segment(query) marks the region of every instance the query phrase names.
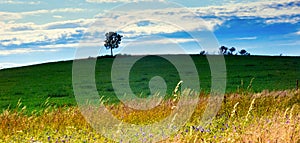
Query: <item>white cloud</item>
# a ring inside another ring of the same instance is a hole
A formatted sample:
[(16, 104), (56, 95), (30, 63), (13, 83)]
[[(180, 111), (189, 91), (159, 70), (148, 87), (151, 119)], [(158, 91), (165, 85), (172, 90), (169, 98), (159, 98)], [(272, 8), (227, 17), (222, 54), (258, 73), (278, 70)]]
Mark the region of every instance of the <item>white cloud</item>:
[[(295, 22), (299, 22), (299, 18), (293, 19), (295, 18), (289, 18), (289, 16), (295, 15), (299, 15), (300, 7), (297, 5), (289, 5), (290, 2), (299, 3), (299, 1), (297, 0), (270, 0), (268, 1), (262, 1), (245, 3), (241, 3), (229, 4), (221, 6), (213, 6), (197, 8), (193, 8), (196, 13), (201, 16), (206, 16), (227, 17), (250, 17), (271, 18), (275, 18), (266, 22), (268, 22), (268, 23)], [(278, 6), (281, 5), (280, 7)]]
[(86, 11), (86, 9), (76, 8), (62, 8), (60, 9), (44, 10), (39, 10), (23, 12), (1, 12), (0, 10), (0, 19), (5, 20), (14, 20), (21, 19), (27, 16), (35, 16), (43, 14), (47, 14), (52, 13), (50, 14), (63, 13), (77, 13)]
[(300, 44), (300, 40), (295, 40), (297, 41), (293, 41), (291, 42), (278, 44), (278, 45), (285, 46), (299, 46)]
[(42, 25), (41, 24), (42, 29), (58, 29), (75, 28), (81, 28), (79, 27), (84, 28), (82, 27), (87, 28), (90, 24), (94, 23), (95, 20), (93, 19), (78, 19), (74, 20), (69, 20), (54, 22), (49, 23)]
[(159, 24), (154, 24), (150, 26), (142, 27), (139, 26), (135, 24), (133, 25), (128, 26), (122, 29), (121, 28), (122, 32), (128, 33), (132, 33), (131, 32), (135, 34), (136, 35), (144, 35), (142, 34), (149, 35), (161, 33), (173, 33), (179, 31), (179, 29), (171, 25), (170, 25), (163, 23), (157, 23)]
[(242, 37), (238, 38), (234, 38), (237, 40), (256, 40), (258, 38), (256, 37)]
[(22, 4), (33, 5), (37, 5), (41, 3), (40, 1), (23, 1), (9, 0), (2, 0), (1, 2), (0, 0), (0, 4)]
[(0, 29), (0, 35), (1, 33), (4, 34), (6, 32), (14, 32), (23, 31), (37, 29), (37, 25), (36, 25), (33, 23), (21, 23), (9, 22), (11, 23), (0, 22), (0, 27), (1, 25), (2, 29)]
[(80, 28), (69, 29), (64, 29), (42, 30), (24, 31), (14, 32), (10, 32), (0, 33), (0, 41), (5, 41), (0, 44), (4, 46), (15, 45), (19, 45), (28, 43), (45, 42), (54, 42), (59, 39), (63, 38), (67, 39), (72, 37), (71, 36), (74, 34), (78, 34), (80, 32), (77, 30), (83, 30)]
[(73, 13), (84, 12), (85, 10), (86, 9), (76, 8), (61, 8), (61, 9), (45, 10), (40, 10), (25, 12), (23, 12), (19, 13), (23, 16), (34, 15), (44, 14), (51, 13)]
[(179, 44), (191, 42), (198, 42), (194, 39), (182, 38), (170, 38), (166, 39), (164, 38), (160, 38), (156, 37), (158, 38), (148, 38), (144, 39), (130, 40), (124, 41), (125, 46), (126, 45), (128, 44), (137, 46), (138, 45), (145, 45), (154, 44), (158, 45), (163, 44)]
[[(191, 8), (176, 8), (154, 9), (148, 9), (132, 11), (128, 10), (119, 11), (115, 11), (108, 14), (101, 14), (96, 16), (99, 21), (94, 25), (99, 25), (97, 28), (98, 31), (109, 31), (117, 29), (131, 36), (144, 35), (148, 35), (162, 33), (172, 33), (177, 32), (181, 30), (190, 31), (200, 31), (206, 29), (213, 31), (219, 26), (223, 24), (224, 22), (233, 18), (250, 19), (261, 18), (262, 21), (268, 24), (277, 23), (296, 23), (300, 21), (300, 17), (296, 17), (293, 15), (299, 14), (300, 8), (298, 5), (291, 5), (287, 2), (299, 2), (296, 0), (278, 0), (276, 1), (269, 1), (245, 3), (241, 3), (229, 4), (221, 6), (215, 6)], [(144, 19), (149, 19), (152, 24), (144, 26), (140, 26), (134, 23)], [(203, 21), (199, 20), (202, 16)], [(283, 5), (280, 8), (279, 5)]]
[(39, 46), (39, 48), (46, 49), (54, 49), (69, 48), (80, 48), (95, 47), (100, 47), (104, 45), (104, 42), (100, 40), (93, 40), (91, 41), (84, 41), (77, 43), (60, 44), (56, 44), (50, 45)]
[(60, 19), (64, 17), (59, 15), (58, 15), (54, 15), (53, 18), (55, 18)]
[(25, 48), (27, 49), (20, 49), (4, 50), (0, 50), (0, 56), (4, 56), (18, 54), (25, 54), (37, 52), (54, 52), (58, 51), (53, 49), (49, 50), (45, 50), (37, 49)]
[[(96, 31), (107, 31), (116, 30), (124, 32), (126, 34), (131, 34), (131, 36), (144, 35), (148, 35), (164, 33), (172, 33), (182, 31), (188, 31), (186, 32), (194, 31), (213, 30), (215, 26), (222, 23), (222, 21), (218, 19), (210, 19), (205, 21), (200, 19), (197, 15), (193, 14), (189, 9), (181, 8), (168, 8), (168, 9), (131, 11), (118, 11), (107, 14), (103, 14), (96, 16), (98, 21), (93, 25)], [(138, 23), (142, 21), (149, 21), (152, 23), (148, 25), (142, 26), (141, 27)]]
[(6, 12), (1, 12), (0, 10), (0, 19), (3, 20), (10, 20), (21, 19), (22, 17), (22, 15), (18, 13)]
[(124, 3), (139, 2), (143, 2), (141, 1), (146, 2), (160, 1), (161, 2), (166, 0), (86, 0), (86, 2), (95, 3)]
[(61, 44), (49, 45), (39, 46), (39, 48), (46, 49), (50, 49), (65, 48), (75, 48), (79, 47), (79, 44), (77, 43), (73, 43), (69, 44)]
[(265, 22), (268, 24), (281, 23), (289, 23), (294, 24), (300, 22), (300, 17), (291, 17), (293, 18), (287, 17), (274, 17), (276, 18), (266, 20)]
[[(3, 46), (18, 45), (29, 43), (44, 42), (54, 42), (59, 39), (64, 38), (66, 40), (70, 38), (74, 38), (73, 35), (79, 34), (86, 30), (89, 24), (93, 23), (94, 19), (77, 19), (79, 20), (74, 20), (55, 22), (42, 25), (37, 25), (33, 23), (8, 23), (0, 22), (0, 26), (3, 27), (0, 31), (0, 44), (1, 45)], [(79, 37), (74, 37), (77, 38), (81, 38)]]

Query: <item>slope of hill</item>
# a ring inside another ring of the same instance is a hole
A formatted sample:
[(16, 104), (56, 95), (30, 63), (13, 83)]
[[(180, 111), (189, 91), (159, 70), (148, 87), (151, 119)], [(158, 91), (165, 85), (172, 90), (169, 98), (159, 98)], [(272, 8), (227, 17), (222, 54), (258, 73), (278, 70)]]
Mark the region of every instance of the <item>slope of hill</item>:
[[(8, 108), (10, 104), (12, 108), (16, 105), (20, 98), (23, 104), (30, 110), (40, 108), (47, 98), (50, 97), (50, 103), (60, 106), (69, 106), (76, 105), (72, 87), (72, 61), (65, 61), (63, 62), (51, 63), (25, 67), (0, 70), (0, 109)], [(282, 90), (295, 88), (297, 79), (300, 79), (300, 57), (274, 57), (252, 56), (226, 56), (227, 78), (227, 83), (226, 92), (235, 92), (238, 90), (243, 90), (248, 89), (254, 92), (259, 92), (266, 89), (271, 90)], [(166, 60), (156, 56), (148, 56), (135, 63), (130, 73), (130, 85), (134, 93), (146, 97), (150, 92), (148, 85), (151, 78), (158, 75), (164, 78), (167, 84), (167, 94), (170, 95), (173, 89), (180, 80), (177, 70), (171, 63)], [(115, 103), (119, 100), (115, 97), (113, 88), (111, 84), (111, 66), (113, 62), (113, 58), (98, 58), (96, 66), (96, 71), (95, 75), (97, 88), (100, 95), (110, 99), (108, 103)], [(206, 93), (210, 91), (210, 78), (211, 78), (209, 65), (205, 56), (192, 56), (199, 73), (201, 84), (201, 90)]]

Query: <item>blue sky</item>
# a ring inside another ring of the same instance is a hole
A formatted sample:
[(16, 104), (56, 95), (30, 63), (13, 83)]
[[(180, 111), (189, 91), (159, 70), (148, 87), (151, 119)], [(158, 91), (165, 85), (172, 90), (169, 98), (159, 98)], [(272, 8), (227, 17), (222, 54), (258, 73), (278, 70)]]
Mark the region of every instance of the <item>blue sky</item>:
[(217, 53), (217, 47), (211, 47), (205, 48), (198, 45), (197, 40), (200, 44), (207, 42), (205, 34), (195, 38), (193, 36), (204, 31), (213, 33), (219, 45), (224, 45), (228, 47), (235, 47), (240, 50), (245, 49), (252, 54), (257, 55), (277, 55), (300, 56), (300, 0), (221, 0), (163, 0), (0, 0), (0, 68), (4, 68), (56, 61), (73, 59), (77, 48), (99, 47), (99, 54), (104, 55), (110, 52), (102, 48), (104, 32), (116, 31), (124, 35), (123, 41), (120, 48), (113, 52), (118, 53), (141, 54), (158, 53), (178, 53), (171, 49), (175, 46), (182, 47), (186, 53), (198, 53), (202, 50), (205, 50), (212, 54)]

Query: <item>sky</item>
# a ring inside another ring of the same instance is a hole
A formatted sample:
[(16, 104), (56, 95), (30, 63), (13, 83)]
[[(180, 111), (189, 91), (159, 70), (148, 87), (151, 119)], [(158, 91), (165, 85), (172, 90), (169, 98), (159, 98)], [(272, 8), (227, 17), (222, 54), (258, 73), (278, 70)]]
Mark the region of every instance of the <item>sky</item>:
[[(197, 54), (204, 50), (211, 54), (215, 54), (219, 51), (216, 45), (221, 46), (234, 47), (239, 50), (245, 49), (253, 55), (265, 55), (276, 56), (281, 54), (285, 56), (300, 56), (300, 0), (185, 0), (186, 1), (179, 0), (0, 0), (0, 69), (49, 62), (75, 59), (78, 49), (95, 47), (99, 49), (99, 53), (94, 53), (90, 56), (110, 54), (110, 51), (105, 49), (103, 45), (105, 32), (115, 31), (124, 36), (120, 48), (114, 50), (114, 54), (182, 54), (182, 52), (190, 54)], [(89, 56), (87, 53), (82, 55)]]

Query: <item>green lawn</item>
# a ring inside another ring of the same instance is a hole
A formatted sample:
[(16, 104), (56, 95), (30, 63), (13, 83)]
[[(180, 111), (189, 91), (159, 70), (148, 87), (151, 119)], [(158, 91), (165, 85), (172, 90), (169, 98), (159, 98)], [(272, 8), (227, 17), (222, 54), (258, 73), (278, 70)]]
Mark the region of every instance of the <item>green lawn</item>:
[[(72, 61), (65, 61), (63, 62), (51, 63), (12, 69), (8, 69), (0, 70), (0, 108), (5, 109), (9, 107), (14, 108), (20, 98), (23, 104), (30, 110), (39, 109), (48, 97), (50, 97), (50, 103), (59, 106), (63, 106), (76, 105), (75, 99), (73, 94), (72, 85)], [(259, 92), (266, 89), (271, 90), (279, 90), (294, 89), (296, 85), (296, 80), (300, 78), (300, 57), (281, 57), (245, 56), (225, 56), (227, 71), (227, 82), (226, 93), (232, 93), (238, 90), (247, 89), (251, 80), (253, 80), (250, 91)], [(158, 75), (164, 78), (168, 87), (167, 92), (170, 96), (173, 89), (180, 80), (178, 73), (175, 67), (166, 60), (155, 56), (148, 56), (138, 61), (131, 70), (130, 75), (130, 85), (134, 93), (143, 96), (147, 96), (150, 92), (148, 85), (151, 78)], [(111, 66), (113, 62), (113, 58), (99, 58), (97, 61), (95, 77), (96, 77), (96, 83), (99, 94), (104, 96), (111, 103), (115, 103), (119, 100), (115, 97), (113, 88), (110, 81), (111, 73)], [(208, 93), (210, 90), (210, 82), (211, 78), (209, 65), (205, 56), (192, 56), (199, 74), (201, 85), (201, 90)]]

